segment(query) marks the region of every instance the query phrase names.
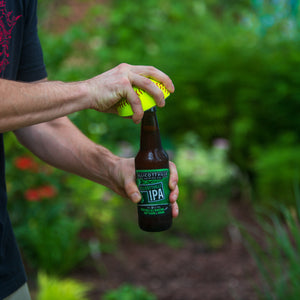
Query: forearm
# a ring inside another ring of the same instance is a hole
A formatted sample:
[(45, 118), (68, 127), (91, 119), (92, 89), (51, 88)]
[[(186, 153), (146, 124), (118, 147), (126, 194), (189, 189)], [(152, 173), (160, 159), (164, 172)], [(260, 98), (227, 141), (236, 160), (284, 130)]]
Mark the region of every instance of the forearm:
[(165, 102), (163, 92), (150, 80), (146, 77), (154, 78), (165, 85), (170, 92), (174, 92), (174, 87), (169, 77), (160, 71), (152, 67), (142, 66), (133, 66), (125, 64), (120, 65), (108, 71), (89, 79), (80, 82), (66, 83), (55, 81), (32, 83), (15, 82), (3, 79), (0, 79), (0, 132), (10, 131), (40, 123), (50, 121), (77, 111), (90, 108), (103, 112), (117, 113), (115, 104), (125, 97), (130, 104), (134, 113), (132, 117), (134, 122), (139, 123), (143, 116), (143, 111), (140, 99), (132, 86), (136, 86), (153, 96), (158, 106), (164, 106)]
[(49, 82), (45, 81), (37, 83), (27, 83), (17, 82), (0, 79), (0, 101), (1, 105), (0, 114), (0, 132), (8, 131), (55, 119), (83, 109), (89, 108), (86, 85), (82, 82), (72, 83), (66, 83), (55, 81)]
[[(65, 117), (49, 122), (40, 124), (17, 130), (15, 133), (21, 143), (44, 161), (58, 168), (75, 174), (101, 184), (109, 188), (123, 197), (129, 198), (136, 203), (142, 198), (135, 182), (135, 167), (133, 158), (128, 159), (117, 157), (105, 148), (92, 142), (86, 137), (71, 123), (67, 117)], [(178, 197), (178, 187), (177, 185), (178, 177), (175, 165), (170, 162), (170, 187), (171, 189), (170, 198), (174, 218), (178, 215), (178, 207), (176, 201)]]
[(15, 131), (15, 133), (21, 143), (42, 160), (55, 167), (80, 176), (114, 189), (111, 171), (112, 173), (116, 162), (119, 158), (103, 147), (94, 143), (84, 135), (65, 117), (53, 121), (32, 126)]

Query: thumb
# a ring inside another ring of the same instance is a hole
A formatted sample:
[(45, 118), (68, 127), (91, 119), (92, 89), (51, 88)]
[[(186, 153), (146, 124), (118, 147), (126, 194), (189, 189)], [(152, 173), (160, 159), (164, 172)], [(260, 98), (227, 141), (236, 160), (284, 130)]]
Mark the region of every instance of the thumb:
[(129, 198), (132, 202), (137, 203), (141, 200), (141, 195), (136, 184), (134, 180), (131, 179), (130, 181), (129, 179), (127, 183), (125, 183), (125, 190)]

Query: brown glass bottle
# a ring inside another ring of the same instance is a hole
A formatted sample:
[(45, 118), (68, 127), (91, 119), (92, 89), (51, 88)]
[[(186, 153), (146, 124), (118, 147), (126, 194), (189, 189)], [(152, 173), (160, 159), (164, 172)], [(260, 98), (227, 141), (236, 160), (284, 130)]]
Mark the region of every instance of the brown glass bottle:
[(142, 230), (153, 232), (162, 231), (168, 229), (172, 224), (172, 211), (169, 199), (170, 190), (169, 187), (169, 160), (168, 155), (164, 149), (162, 148), (158, 123), (156, 115), (156, 107), (155, 107), (145, 111), (142, 121), (141, 128), (140, 149), (135, 159), (136, 181), (142, 196), (142, 200), (138, 205), (138, 219), (139, 225)]

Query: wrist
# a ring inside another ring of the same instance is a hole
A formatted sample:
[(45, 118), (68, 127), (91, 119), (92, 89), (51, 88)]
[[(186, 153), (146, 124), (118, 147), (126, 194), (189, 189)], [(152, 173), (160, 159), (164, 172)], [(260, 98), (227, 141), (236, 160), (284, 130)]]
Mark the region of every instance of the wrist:
[(117, 165), (120, 159), (120, 158), (107, 149), (97, 144), (96, 149), (97, 155), (96, 160), (97, 162), (95, 167), (96, 179), (95, 181), (110, 188), (114, 190), (115, 182), (116, 178), (116, 174)]
[(97, 104), (96, 106), (97, 98), (99, 95), (99, 90), (97, 90), (97, 86), (98, 88), (100, 84), (99, 82), (96, 86), (94, 83), (94, 78), (93, 78), (82, 81), (81, 83), (83, 92), (85, 94), (85, 98), (87, 105), (88, 108), (91, 109), (97, 109)]
[(69, 96), (72, 100), (72, 101), (76, 106), (77, 107), (76, 111), (80, 111), (82, 110), (91, 108), (91, 102), (89, 98), (89, 89), (87, 83), (84, 81), (80, 81), (76, 82), (73, 82), (67, 83), (69, 92)]

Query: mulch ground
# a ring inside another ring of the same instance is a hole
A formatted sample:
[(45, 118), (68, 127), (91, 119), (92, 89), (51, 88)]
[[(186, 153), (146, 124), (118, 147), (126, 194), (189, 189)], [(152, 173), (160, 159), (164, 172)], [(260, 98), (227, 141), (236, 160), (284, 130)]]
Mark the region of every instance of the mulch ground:
[[(201, 242), (186, 238), (183, 247), (176, 249), (164, 244), (150, 243), (139, 243), (125, 236), (121, 237), (118, 253), (110, 254), (103, 254), (97, 263), (98, 267), (92, 266), (86, 266), (77, 271), (72, 277), (92, 285), (93, 289), (89, 296), (91, 300), (99, 300), (105, 291), (116, 288), (125, 283), (137, 286), (142, 286), (156, 295), (159, 300), (249, 300), (258, 299), (257, 291), (260, 284), (257, 269), (253, 260), (244, 246), (239, 231), (232, 225), (228, 230), (228, 238), (226, 244), (220, 249), (212, 251), (205, 248)], [(233, 214), (244, 221), (251, 221), (244, 208), (235, 206), (232, 210)]]

